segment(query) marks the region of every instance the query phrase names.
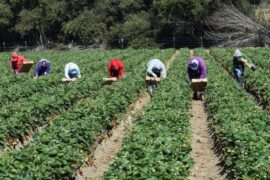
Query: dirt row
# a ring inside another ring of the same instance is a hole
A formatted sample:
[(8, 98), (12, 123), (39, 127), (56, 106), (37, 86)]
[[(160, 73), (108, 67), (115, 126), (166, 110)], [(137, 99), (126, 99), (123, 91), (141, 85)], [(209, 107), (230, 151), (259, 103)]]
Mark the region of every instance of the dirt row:
[[(191, 148), (192, 146), (191, 156), (195, 163), (191, 171), (189, 179), (194, 180), (207, 180), (211, 179), (218, 180), (225, 179), (225, 176), (220, 173), (222, 169), (219, 165), (220, 163), (218, 155), (214, 152), (214, 142), (210, 133), (208, 115), (206, 111), (204, 106), (204, 102), (200, 100), (192, 100), (191, 107), (191, 112), (192, 116), (190, 120), (191, 130), (192, 128), (192, 133)], [(193, 49), (190, 52), (190, 57), (194, 56)]]
[[(190, 156), (192, 157), (195, 163), (191, 171), (189, 179), (203, 179), (225, 179), (225, 176), (220, 174), (222, 167), (219, 166), (220, 162), (218, 157), (214, 151), (214, 142), (210, 134), (209, 123), (207, 119), (208, 115), (205, 110), (203, 101), (198, 101), (192, 100), (191, 112), (192, 116), (190, 120), (191, 127), (192, 131), (192, 139), (191, 141), (192, 151)], [(78, 172), (76, 179), (80, 180), (83, 179), (102, 179), (104, 173), (109, 166), (116, 154), (121, 148), (124, 137), (128, 131), (132, 128), (134, 120), (139, 116), (143, 109), (151, 100), (151, 99), (148, 93), (144, 91), (138, 98), (135, 103), (131, 104), (128, 109), (125, 120), (121, 121), (120, 125), (113, 129), (112, 136), (96, 148), (93, 159), (94, 159), (93, 166), (86, 167), (81, 170), (81, 176)], [(166, 69), (169, 70), (170, 66), (178, 52), (168, 61), (166, 65)], [(193, 52), (192, 50), (190, 55), (192, 56)]]
[[(120, 123), (117, 127), (112, 130), (112, 136), (104, 141), (99, 145), (97, 147), (94, 153), (93, 159), (94, 159), (92, 166), (85, 167), (81, 169), (80, 173), (77, 174), (76, 178), (77, 180), (92, 179), (98, 180), (103, 178), (104, 173), (112, 162), (117, 153), (122, 147), (123, 140), (125, 136), (133, 126), (133, 123), (138, 117), (141, 113), (143, 109), (151, 100), (149, 93), (145, 90), (138, 96), (137, 100), (126, 109), (128, 109), (124, 119), (120, 121)], [(168, 70), (173, 62), (179, 51), (176, 51), (166, 64), (166, 70)]]

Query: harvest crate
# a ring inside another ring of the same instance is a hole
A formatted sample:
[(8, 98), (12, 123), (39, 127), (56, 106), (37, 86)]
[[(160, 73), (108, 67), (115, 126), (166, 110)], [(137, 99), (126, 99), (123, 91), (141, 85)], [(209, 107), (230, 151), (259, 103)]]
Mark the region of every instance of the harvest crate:
[(200, 92), (204, 91), (204, 90), (207, 85), (207, 78), (203, 79), (192, 79), (191, 87), (193, 91)]
[(159, 84), (161, 82), (161, 78), (157, 78), (148, 76), (147, 75), (145, 80), (147, 84)]
[(111, 78), (103, 78), (103, 82), (106, 84), (112, 84), (112, 83), (117, 81), (117, 78), (115, 77)]
[(77, 80), (74, 78), (72, 79), (62, 78), (62, 82), (65, 83), (67, 83), (72, 82)]
[(21, 69), (20, 68), (20, 73), (28, 73), (33, 65), (35, 63), (32, 61), (26, 61), (28, 62), (23, 62)]

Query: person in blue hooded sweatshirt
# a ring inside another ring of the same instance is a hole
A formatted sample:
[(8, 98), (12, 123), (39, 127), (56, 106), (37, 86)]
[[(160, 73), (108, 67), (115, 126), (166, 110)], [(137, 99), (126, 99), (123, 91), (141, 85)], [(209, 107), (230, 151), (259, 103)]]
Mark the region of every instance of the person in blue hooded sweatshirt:
[(38, 62), (35, 72), (35, 77), (44, 76), (48, 75), (50, 71), (50, 62), (46, 59), (42, 59)]
[(78, 66), (74, 63), (69, 63), (65, 65), (65, 75), (66, 79), (71, 80), (75, 80), (81, 77), (80, 70)]

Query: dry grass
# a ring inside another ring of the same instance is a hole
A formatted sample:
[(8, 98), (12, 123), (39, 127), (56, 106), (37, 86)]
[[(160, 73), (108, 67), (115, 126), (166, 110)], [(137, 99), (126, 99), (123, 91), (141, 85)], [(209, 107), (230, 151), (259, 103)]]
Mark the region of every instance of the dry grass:
[(261, 6), (256, 9), (256, 16), (260, 22), (264, 21), (268, 23), (270, 23), (270, 6), (268, 5), (264, 6)]

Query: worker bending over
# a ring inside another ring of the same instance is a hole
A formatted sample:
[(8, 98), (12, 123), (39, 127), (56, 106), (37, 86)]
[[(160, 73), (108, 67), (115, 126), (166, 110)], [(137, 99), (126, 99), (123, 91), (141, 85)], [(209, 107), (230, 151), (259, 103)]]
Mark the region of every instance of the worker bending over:
[(50, 62), (46, 59), (41, 59), (40, 61), (39, 59), (35, 72), (35, 77), (41, 76), (45, 76), (49, 74), (50, 70)]
[(256, 67), (247, 56), (238, 49), (237, 48), (233, 56), (233, 73), (236, 80), (239, 83), (241, 87), (244, 87), (244, 73), (245, 65), (254, 70), (256, 69)]
[(17, 52), (13, 52), (12, 56), (10, 60), (10, 64), (13, 70), (14, 74), (14, 75), (18, 75), (20, 74), (20, 70), (23, 64), (23, 62), (27, 62), (27, 59), (22, 56), (17, 54)]
[[(194, 56), (192, 56), (189, 60), (187, 70), (189, 81), (191, 85), (192, 80), (195, 79), (205, 79), (207, 75), (207, 69), (206, 64), (203, 58)], [(193, 90), (193, 99), (202, 99), (202, 94), (201, 90), (199, 93), (197, 90)]]
[[(152, 59), (148, 62), (147, 67), (147, 75), (151, 77), (158, 78), (163, 77), (161, 78), (165, 79), (167, 75), (166, 73), (166, 69), (164, 64), (158, 59)], [(148, 85), (148, 90), (151, 95), (155, 90), (157, 86), (156, 84), (152, 84)]]
[(124, 66), (123, 62), (119, 59), (113, 59), (111, 60), (110, 60), (107, 66), (110, 79), (111, 78), (116, 77), (116, 78), (121, 79), (123, 77), (124, 73)]
[(188, 64), (187, 73), (188, 71), (188, 75), (190, 82), (193, 79), (202, 79), (206, 78), (207, 74), (207, 69), (204, 59), (199, 57), (193, 56), (192, 56), (189, 61)]
[(81, 77), (80, 70), (78, 66), (74, 63), (71, 62), (71, 63), (66, 64), (65, 67), (65, 76), (67, 80), (75, 80)]

